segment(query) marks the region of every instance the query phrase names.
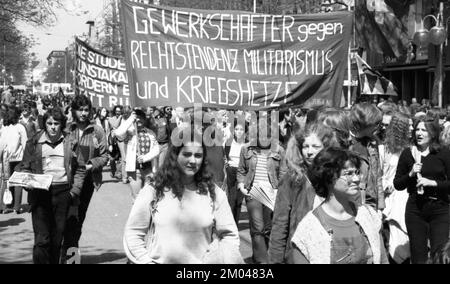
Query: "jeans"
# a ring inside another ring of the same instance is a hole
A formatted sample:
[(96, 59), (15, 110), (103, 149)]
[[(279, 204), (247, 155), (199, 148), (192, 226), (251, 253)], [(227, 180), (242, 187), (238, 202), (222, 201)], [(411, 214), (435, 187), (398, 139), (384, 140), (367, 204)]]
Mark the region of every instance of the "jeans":
[(111, 157), (110, 159), (110, 163), (111, 175), (117, 177), (118, 179), (122, 179), (122, 169), (121, 165), (122, 165), (121, 161), (121, 157), (118, 158), (116, 162), (116, 159)]
[(268, 246), (269, 242), (272, 223), (273, 212), (268, 208), (262, 204), (258, 201), (247, 196), (246, 199), (247, 210), (249, 215), (250, 233), (252, 244), (253, 257), (253, 261), (258, 264), (268, 263)]
[(129, 184), (133, 201), (133, 203), (140, 191), (144, 185), (146, 179), (151, 173), (152, 172), (151, 167), (146, 168), (142, 169), (137, 169), (136, 172), (127, 172)]
[(162, 143), (164, 144), (159, 144), (159, 155), (157, 159), (158, 162), (157, 167), (158, 169), (162, 167), (163, 164), (167, 153), (168, 147), (168, 143)]
[(68, 187), (67, 190), (54, 195), (47, 191), (41, 190), (34, 190), (30, 192), (32, 202), (32, 221), (34, 234), (33, 263), (38, 264), (58, 264), (61, 252), (61, 248), (63, 239), (67, 216), (71, 200), (69, 189)]
[(415, 194), (411, 194), (407, 202), (405, 216), (405, 220), (409, 238), (410, 239), (411, 259), (411, 263), (426, 263), (428, 259), (428, 239), (430, 242), (431, 248), (431, 252), (433, 252), (442, 244), (447, 242), (449, 235), (449, 204), (440, 200), (431, 200), (426, 197), (419, 197)]
[[(16, 186), (9, 189), (12, 193), (13, 197), (13, 209), (18, 212), (21, 207), (22, 203), (22, 198), (23, 188), (21, 187)], [(10, 162), (10, 176), (11, 174), (11, 177), (15, 170), (15, 167), (21, 162)]]
[(66, 228), (64, 234), (64, 240), (63, 245), (64, 253), (68, 249), (72, 247), (79, 248), (79, 241), (81, 237), (82, 232), (82, 228), (86, 215), (89, 206), (94, 190), (93, 180), (91, 175), (87, 175), (84, 181), (80, 196), (80, 203), (78, 207), (78, 211), (76, 216), (69, 216), (66, 223)]
[(125, 144), (124, 142), (120, 142), (118, 141), (117, 143), (119, 148), (120, 154), (121, 155), (120, 160), (121, 167), (119, 167), (119, 170), (121, 170), (121, 173), (122, 181), (126, 182), (126, 176), (127, 178), (126, 171), (126, 149)]
[(237, 168), (235, 167), (228, 167), (226, 168), (227, 178), (227, 195), (229, 204), (236, 224), (238, 226), (241, 209), (243, 198), (244, 196), (238, 188), (237, 185)]

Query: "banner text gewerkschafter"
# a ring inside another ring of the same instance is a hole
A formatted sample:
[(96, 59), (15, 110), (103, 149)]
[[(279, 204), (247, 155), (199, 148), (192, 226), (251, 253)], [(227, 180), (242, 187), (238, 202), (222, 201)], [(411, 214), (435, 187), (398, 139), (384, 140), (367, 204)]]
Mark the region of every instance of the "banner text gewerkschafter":
[(194, 103), (200, 103), (208, 107), (257, 109), (278, 107), (285, 104), (318, 103), (330, 105), (339, 105), (346, 65), (352, 24), (352, 13), (346, 12), (300, 15), (272, 15), (256, 14), (239, 11), (214, 11), (164, 7), (142, 4), (124, 0), (121, 9), (125, 41), (125, 49), (127, 69), (130, 80), (131, 101), (136, 105), (159, 105), (190, 106)]

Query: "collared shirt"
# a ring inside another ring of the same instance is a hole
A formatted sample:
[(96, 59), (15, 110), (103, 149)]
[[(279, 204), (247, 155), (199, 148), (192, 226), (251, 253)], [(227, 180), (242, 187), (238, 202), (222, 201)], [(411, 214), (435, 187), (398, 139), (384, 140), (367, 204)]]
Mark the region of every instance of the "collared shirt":
[(64, 184), (68, 183), (67, 173), (64, 164), (64, 137), (63, 135), (54, 143), (51, 141), (46, 133), (44, 133), (39, 140), (38, 143), (42, 144), (42, 157), (43, 173), (52, 175), (53, 179), (52, 184)]

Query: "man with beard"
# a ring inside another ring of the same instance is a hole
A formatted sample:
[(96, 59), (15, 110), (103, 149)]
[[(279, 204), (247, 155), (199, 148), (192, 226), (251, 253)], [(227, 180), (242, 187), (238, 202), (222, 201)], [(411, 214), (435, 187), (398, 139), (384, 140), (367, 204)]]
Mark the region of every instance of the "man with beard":
[(63, 246), (65, 252), (68, 248), (78, 248), (82, 231), (82, 227), (86, 214), (94, 189), (98, 190), (102, 182), (102, 168), (108, 162), (106, 136), (102, 128), (91, 122), (92, 108), (91, 102), (87, 96), (79, 95), (74, 98), (71, 107), (74, 121), (70, 127), (69, 137), (73, 153), (73, 157), (72, 161), (82, 173), (78, 175), (74, 178), (73, 187), (80, 189), (80, 195), (77, 210), (72, 210), (72, 215), (68, 218), (64, 238)]

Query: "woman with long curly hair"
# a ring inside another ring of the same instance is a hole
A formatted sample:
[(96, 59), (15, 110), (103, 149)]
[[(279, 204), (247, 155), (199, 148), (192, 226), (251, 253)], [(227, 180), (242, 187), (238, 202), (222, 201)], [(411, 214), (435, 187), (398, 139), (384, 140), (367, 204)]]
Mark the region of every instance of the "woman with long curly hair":
[[(340, 145), (332, 128), (325, 126), (323, 123), (318, 122), (307, 125), (305, 130), (298, 130), (295, 134), (294, 139), (301, 156), (297, 159), (299, 162), (290, 163), (289, 169), (286, 174), (282, 177), (274, 208), (274, 214), (269, 249), (269, 259), (270, 263), (278, 263), (291, 262), (292, 248), (290, 240), (298, 224), (309, 211), (319, 206), (323, 199), (317, 196), (313, 187), (310, 174), (310, 168), (315, 157), (322, 149), (331, 146), (339, 147)], [(287, 161), (293, 158), (286, 158)]]
[(410, 146), (410, 119), (408, 115), (400, 112), (396, 112), (392, 116), (390, 124), (387, 126), (385, 144), (379, 146), (380, 162), (383, 174), (382, 180), (382, 184), (385, 196), (385, 201), (386, 207), (382, 213), (386, 216), (385, 220), (389, 228), (389, 242), (388, 246), (390, 255), (396, 263), (401, 263), (407, 260), (410, 256), (409, 247), (409, 241), (405, 221), (405, 211), (408, 195), (406, 191), (396, 191), (393, 184), (394, 179), (400, 155), (402, 151)]
[(428, 245), (431, 245), (431, 253), (435, 252), (437, 248), (448, 240), (449, 234), (449, 200), (448, 195), (450, 191), (450, 153), (448, 149), (439, 145), (440, 129), (437, 119), (424, 116), (415, 121), (413, 134), (414, 146), (404, 149), (400, 156), (394, 181), (395, 190), (402, 190), (406, 189), (409, 194), (405, 212), (405, 220), (410, 242), (411, 258), (411, 263), (426, 263), (428, 259)]
[[(237, 228), (225, 193), (213, 183), (213, 177), (207, 169), (206, 149), (197, 133), (194, 140), (183, 140), (180, 146), (170, 145), (166, 157), (162, 166), (156, 174), (154, 185), (146, 185), (139, 194), (131, 210), (124, 232), (124, 248), (129, 259), (134, 263), (180, 263), (184, 264), (197, 263), (243, 263), (239, 251), (239, 237)], [(191, 131), (181, 132), (183, 136)]]

